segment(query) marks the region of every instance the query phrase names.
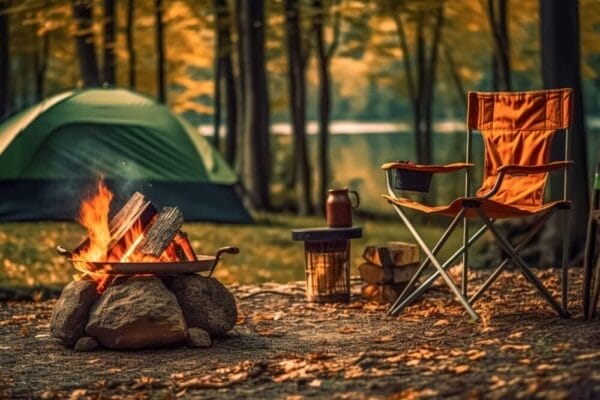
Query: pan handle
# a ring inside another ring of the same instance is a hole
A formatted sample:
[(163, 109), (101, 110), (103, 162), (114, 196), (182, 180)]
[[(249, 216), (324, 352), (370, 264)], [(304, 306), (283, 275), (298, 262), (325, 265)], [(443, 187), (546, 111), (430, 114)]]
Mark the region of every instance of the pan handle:
[(57, 245), (56, 250), (58, 254), (67, 258), (71, 258), (72, 257), (72, 253), (69, 251), (60, 246), (58, 246)]
[(213, 272), (217, 265), (219, 261), (221, 256), (223, 253), (232, 254), (238, 254), (239, 252), (239, 248), (237, 247), (231, 246), (228, 246), (218, 249), (216, 254), (215, 259), (208, 275), (208, 277), (211, 277)]

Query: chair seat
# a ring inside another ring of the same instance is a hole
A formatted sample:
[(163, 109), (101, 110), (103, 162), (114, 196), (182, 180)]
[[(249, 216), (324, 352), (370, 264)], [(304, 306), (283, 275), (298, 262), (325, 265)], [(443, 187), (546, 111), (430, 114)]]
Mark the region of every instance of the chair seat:
[[(460, 197), (448, 205), (436, 206), (431, 206), (406, 198), (397, 198), (387, 195), (381, 195), (390, 202), (399, 206), (408, 208), (428, 214), (434, 214), (452, 217), (456, 216), (461, 210), (465, 202), (476, 202), (480, 203), (479, 208), (492, 219), (498, 219), (519, 217), (523, 217), (537, 214), (548, 210), (554, 207), (569, 208), (571, 201), (556, 201), (543, 204), (539, 206), (521, 205), (513, 205), (501, 203), (489, 199), (473, 197)], [(478, 214), (471, 208), (467, 208), (465, 215), (468, 218), (479, 218)]]

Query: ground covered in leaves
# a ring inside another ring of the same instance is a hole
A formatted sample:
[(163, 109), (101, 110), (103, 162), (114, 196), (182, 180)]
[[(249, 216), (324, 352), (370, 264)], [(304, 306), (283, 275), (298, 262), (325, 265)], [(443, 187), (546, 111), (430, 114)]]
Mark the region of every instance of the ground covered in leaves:
[[(562, 319), (556, 316), (518, 273), (506, 272), (475, 308), (483, 316), (481, 323), (472, 323), (443, 286), (434, 287), (423, 298), (397, 317), (386, 316), (385, 307), (366, 302), (354, 294), (352, 303), (327, 305), (306, 303), (301, 284), (271, 284), (231, 287), (237, 299), (240, 315), (235, 329), (206, 349), (191, 349), (183, 346), (150, 351), (124, 352), (100, 350), (89, 353), (78, 353), (65, 348), (49, 336), (48, 322), (55, 300), (0, 303), (0, 398), (154, 398), (158, 399), (187, 398), (436, 398), (590, 398), (600, 398), (600, 348), (599, 321), (582, 321), (580, 310), (580, 270), (573, 270), (571, 292), (572, 319)], [(558, 286), (555, 270), (540, 273), (556, 294)]]

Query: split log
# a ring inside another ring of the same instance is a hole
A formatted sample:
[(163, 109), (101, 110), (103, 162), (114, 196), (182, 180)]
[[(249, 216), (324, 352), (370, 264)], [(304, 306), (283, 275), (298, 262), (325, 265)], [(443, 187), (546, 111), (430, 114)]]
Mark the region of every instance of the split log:
[(145, 255), (151, 255), (155, 257), (159, 257), (176, 236), (183, 224), (183, 216), (180, 210), (176, 207), (164, 207), (158, 215), (153, 220), (149, 225), (144, 232), (144, 237), (138, 247), (138, 251)]
[(406, 284), (367, 284), (369, 285), (364, 285), (361, 289), (362, 296), (369, 300), (374, 301), (380, 304), (393, 303), (399, 295), (404, 288)]
[(382, 267), (387, 265), (390, 266), (403, 266), (418, 263), (420, 259), (420, 255), (418, 246), (412, 243), (394, 242), (389, 242), (382, 246), (367, 246), (363, 253), (363, 258), (370, 263)]
[(361, 279), (368, 283), (375, 284), (398, 283), (404, 283), (409, 281), (414, 275), (419, 265), (417, 264), (406, 265), (402, 267), (396, 267), (386, 266), (382, 267), (369, 263), (363, 263), (358, 268)]

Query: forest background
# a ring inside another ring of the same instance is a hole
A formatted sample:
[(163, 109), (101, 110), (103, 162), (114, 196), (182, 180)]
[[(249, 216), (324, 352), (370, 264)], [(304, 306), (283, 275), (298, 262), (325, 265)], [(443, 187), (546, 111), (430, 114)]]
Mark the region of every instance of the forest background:
[[(364, 214), (384, 215), (392, 210), (378, 197), (386, 189), (379, 165), (388, 160), (408, 159), (423, 163), (464, 160), (464, 126), (467, 90), (529, 90), (553, 87), (574, 87), (576, 109), (572, 155), (578, 162), (572, 172), (571, 196), (576, 200), (571, 225), (572, 242), (582, 247), (592, 167), (598, 159), (598, 134), (600, 130), (600, 2), (593, 0), (459, 0), (387, 0), (383, 1), (315, 0), (0, 0), (0, 117), (5, 118), (49, 96), (73, 88), (89, 86), (115, 86), (133, 89), (164, 103), (198, 126), (199, 134), (208, 135), (239, 175), (249, 204), (257, 211), (286, 211), (302, 215), (321, 214), (327, 187), (348, 186), (361, 192)], [(444, 201), (462, 192), (461, 177), (434, 186), (431, 200)], [(475, 148), (477, 157), (482, 157), (480, 141)], [(559, 185), (553, 184), (550, 192), (559, 192)]]

